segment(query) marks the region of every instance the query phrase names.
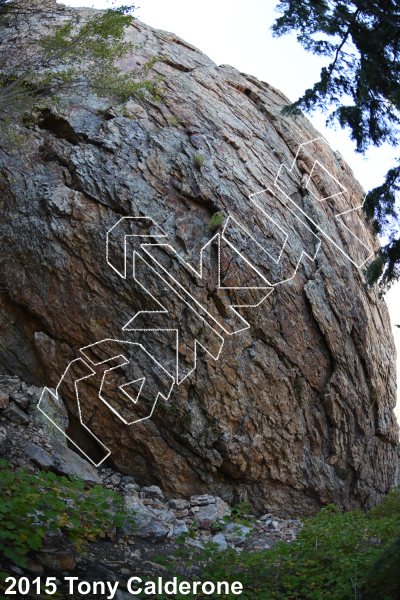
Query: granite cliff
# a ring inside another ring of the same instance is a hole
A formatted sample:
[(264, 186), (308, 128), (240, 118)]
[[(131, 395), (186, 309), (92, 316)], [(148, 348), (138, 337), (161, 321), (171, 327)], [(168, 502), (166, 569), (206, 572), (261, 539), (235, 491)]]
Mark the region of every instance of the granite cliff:
[[(0, 237), (2, 244), (0, 311), (0, 369), (33, 385), (55, 388), (72, 362), (59, 390), (69, 412), (69, 436), (96, 462), (110, 450), (109, 464), (145, 485), (160, 484), (170, 495), (217, 494), (230, 504), (248, 499), (256, 515), (268, 512), (283, 516), (312, 514), (325, 504), (334, 503), (343, 508), (370, 507), (396, 482), (398, 427), (393, 411), (396, 401), (395, 353), (387, 307), (374, 290), (364, 289), (362, 267), (379, 244), (359, 211), (364, 192), (340, 154), (332, 150), (306, 117), (284, 118), (279, 111), (290, 101), (274, 87), (228, 65), (216, 65), (198, 49), (171, 33), (155, 30), (135, 19), (125, 35), (140, 48), (119, 64), (127, 71), (157, 55), (156, 72), (165, 77), (162, 102), (132, 99), (123, 105), (89, 94), (84, 103), (71, 92), (65, 112), (43, 110), (37, 123), (20, 129), (25, 141), (18, 150), (0, 149)], [(91, 9), (73, 9), (45, 0), (42, 14), (29, 17), (49, 29), (77, 10), (85, 17)], [(80, 408), (73, 383), (79, 379)], [(4, 45), (11, 32), (1, 32)]]

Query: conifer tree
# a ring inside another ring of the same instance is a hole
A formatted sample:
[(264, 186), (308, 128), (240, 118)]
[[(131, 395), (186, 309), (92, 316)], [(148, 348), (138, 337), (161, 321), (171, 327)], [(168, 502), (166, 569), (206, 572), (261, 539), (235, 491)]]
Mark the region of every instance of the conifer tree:
[[(133, 53), (139, 48), (125, 39), (125, 30), (133, 21), (134, 5), (89, 12), (82, 16), (80, 12), (65, 8), (49, 0), (40, 2), (32, 0), (0, 0), (0, 32), (1, 36), (0, 53), (0, 140), (7, 145), (18, 140), (18, 131), (21, 125), (27, 125), (44, 109), (60, 110), (63, 105), (63, 100), (73, 93), (76, 101), (84, 107), (89, 92), (121, 102), (133, 97), (147, 98), (158, 102), (161, 98), (161, 77), (152, 70), (157, 58), (150, 59), (140, 67), (127, 72), (118, 67), (119, 60)], [(59, 24), (53, 25), (54, 17), (63, 10), (66, 18), (58, 20)]]
[[(310, 113), (314, 110), (331, 111), (326, 124), (339, 123), (342, 128), (349, 127), (351, 139), (356, 142), (356, 152), (364, 153), (371, 144), (378, 147), (387, 142), (393, 146), (399, 145), (400, 103), (400, 3), (396, 0), (280, 0), (276, 8), (281, 14), (272, 26), (273, 35), (277, 37), (297, 31), (297, 39), (306, 50), (327, 58), (327, 65), (321, 70), (320, 79), (293, 104), (284, 108), (284, 114), (295, 115), (302, 111)], [(400, 185), (400, 158), (397, 164), (388, 171), (383, 184), (370, 191), (367, 195), (364, 208), (367, 219), (372, 219), (376, 233), (385, 235), (387, 242), (365, 272), (369, 286), (379, 281), (382, 290), (386, 291), (392, 282), (400, 278), (400, 249), (398, 209)]]

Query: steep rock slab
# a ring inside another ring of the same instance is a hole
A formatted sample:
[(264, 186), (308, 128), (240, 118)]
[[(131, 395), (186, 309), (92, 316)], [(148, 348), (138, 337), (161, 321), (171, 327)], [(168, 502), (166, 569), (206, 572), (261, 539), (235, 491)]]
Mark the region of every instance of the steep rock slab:
[[(134, 409), (142, 419), (152, 398), (145, 393), (137, 404), (122, 401), (117, 386), (152, 375), (152, 361), (122, 367), (112, 374), (106, 404), (97, 398), (103, 372), (93, 365), (116, 356), (115, 350), (88, 353), (95, 374), (80, 385), (84, 421), (110, 453), (117, 468), (145, 485), (159, 483), (172, 496), (214, 493), (230, 503), (248, 498), (255, 512), (288, 516), (311, 513), (331, 501), (343, 508), (372, 507), (394, 482), (397, 460), (398, 427), (392, 412), (396, 399), (395, 354), (387, 308), (374, 291), (365, 290), (359, 266), (378, 244), (355, 208), (362, 204), (363, 192), (342, 157), (323, 142), (301, 146), (320, 136), (305, 117), (284, 119), (279, 112), (290, 101), (275, 88), (227, 65), (217, 66), (200, 51), (173, 34), (155, 30), (136, 20), (126, 34), (141, 50), (120, 62), (123, 69), (132, 69), (155, 54), (160, 59), (155, 68), (166, 78), (162, 103), (132, 100), (120, 116), (109, 100), (88, 96), (90, 112), (71, 96), (70, 112), (58, 119), (48, 110), (35, 127), (23, 130), (25, 145), (14, 154), (2, 150), (0, 180), (3, 201), (0, 207), (0, 234), (16, 259), (11, 270), (4, 261), (0, 266), (7, 293), (0, 306), (1, 333), (0, 362), (4, 371), (21, 375), (26, 380), (56, 388), (69, 363), (82, 356), (81, 348), (109, 338), (141, 344), (173, 377), (177, 345), (180, 372), (191, 373), (165, 400), (158, 400), (151, 418), (127, 425), (115, 413)], [(70, 414), (67, 435), (82, 430), (74, 389), (66, 385), (61, 394)], [(126, 220), (110, 243), (110, 267), (105, 256), (107, 233), (124, 217), (143, 217), (142, 223)], [(137, 316), (136, 325), (123, 328), (142, 310), (157, 310), (156, 298), (164, 300), (168, 315)], [(60, 5), (51, 20), (43, 13), (40, 26), (51, 27), (74, 11)], [(139, 242), (160, 243), (154, 223), (162, 228), (172, 249), (141, 247)], [(174, 250), (196, 270), (204, 247), (203, 278), (181, 267)], [(179, 344), (171, 333), (133, 331), (166, 326), (180, 330)], [(137, 281), (132, 278), (132, 250), (140, 251), (142, 263), (137, 259)], [(193, 338), (199, 339), (217, 360), (199, 348), (195, 360)], [(81, 442), (87, 452), (96, 452), (91, 440), (82, 434)], [(128, 251), (124, 265), (124, 235), (139, 235), (143, 237), (126, 238)], [(245, 318), (250, 327), (233, 335)], [(218, 289), (218, 267), (226, 289)], [(132, 383), (134, 398), (142, 390)], [(173, 290), (165, 281), (174, 275)], [(264, 301), (271, 283), (276, 288)], [(79, 8), (83, 17), (93, 11)], [(233, 313), (231, 306), (247, 305)], [(194, 317), (193, 298), (199, 302)]]
[(90, 464), (53, 437), (52, 441), (55, 451), (53, 455), (33, 443), (29, 443), (26, 448), (26, 455), (42, 469), (45, 471), (52, 471), (59, 475), (70, 476), (75, 476), (82, 479), (86, 484), (91, 486), (101, 484), (101, 478), (96, 471)]

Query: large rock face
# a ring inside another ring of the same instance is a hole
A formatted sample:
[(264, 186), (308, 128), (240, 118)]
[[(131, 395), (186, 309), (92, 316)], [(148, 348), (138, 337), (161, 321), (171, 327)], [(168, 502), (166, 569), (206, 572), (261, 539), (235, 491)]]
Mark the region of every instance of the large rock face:
[[(69, 436), (99, 462), (109, 450), (115, 466), (144, 484), (161, 483), (167, 493), (178, 495), (212, 492), (232, 502), (248, 499), (255, 511), (287, 515), (310, 514), (329, 502), (346, 509), (372, 506), (394, 483), (397, 461), (398, 428), (393, 413), (396, 398), (395, 355), (387, 308), (374, 291), (364, 290), (361, 266), (377, 243), (357, 208), (364, 193), (340, 155), (329, 148), (306, 118), (284, 119), (279, 112), (289, 100), (273, 87), (227, 65), (218, 66), (197, 49), (173, 35), (134, 21), (126, 36), (141, 47), (135, 56), (120, 61), (123, 69), (132, 69), (154, 55), (160, 58), (155, 69), (165, 77), (163, 102), (135, 101), (110, 109), (113, 101), (88, 95), (88, 110), (71, 94), (69, 111), (59, 117), (46, 110), (37, 125), (23, 130), (25, 142), (19, 151), (1, 151), (0, 239), (4, 240), (0, 268), (5, 292), (0, 295), (0, 364), (4, 372), (17, 374), (30, 383), (56, 387), (69, 363), (75, 359), (59, 389), (69, 412)], [(60, 5), (52, 16), (41, 15), (40, 26), (53, 25), (74, 11)], [(84, 377), (77, 385), (83, 422), (97, 438), (98, 444), (80, 424), (74, 382)], [(94, 11), (79, 9), (84, 17)]]

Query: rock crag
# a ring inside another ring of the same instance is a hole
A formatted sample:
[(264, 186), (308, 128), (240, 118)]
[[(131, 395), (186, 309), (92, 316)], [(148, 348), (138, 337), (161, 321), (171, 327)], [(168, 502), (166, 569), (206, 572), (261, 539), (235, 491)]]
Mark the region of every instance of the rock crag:
[[(57, 387), (70, 362), (76, 360), (60, 392), (68, 411), (67, 434), (100, 461), (106, 447), (112, 453), (107, 460), (117, 470), (148, 486), (160, 483), (170, 498), (210, 493), (231, 504), (248, 499), (255, 514), (271, 513), (284, 517), (312, 514), (329, 502), (345, 509), (373, 506), (396, 481), (398, 427), (393, 411), (396, 401), (395, 351), (387, 308), (376, 292), (363, 288), (362, 264), (379, 244), (357, 208), (362, 204), (364, 192), (341, 156), (327, 145), (306, 117), (286, 118), (279, 111), (290, 101), (272, 86), (225, 64), (218, 66), (196, 48), (171, 33), (153, 29), (135, 19), (125, 35), (140, 49), (120, 62), (121, 69), (130, 70), (157, 55), (155, 70), (165, 78), (162, 102), (133, 99), (123, 105), (88, 94), (84, 103), (71, 92), (68, 111), (57, 114), (50, 109), (43, 111), (37, 124), (20, 129), (25, 141), (17, 151), (0, 148), (0, 237), (5, 255), (0, 263), (0, 369), (36, 386)], [(83, 17), (96, 11), (58, 6), (56, 10), (31, 17), (50, 29), (78, 9)], [(79, 412), (73, 382), (79, 380), (83, 421), (101, 444), (95, 443), (79, 424)], [(121, 394), (120, 386), (130, 384), (131, 396)], [(161, 393), (149, 419), (149, 403)], [(104, 403), (98, 397), (107, 376)], [(120, 340), (106, 346), (94, 345), (103, 340)], [(115, 358), (124, 355), (132, 365)]]
[[(7, 461), (9, 468), (16, 473), (22, 468), (35, 478), (44, 471), (70, 477), (82, 477), (87, 493), (94, 484), (120, 496), (128, 515), (135, 521), (123, 520), (119, 526), (111, 525), (105, 528), (105, 535), (90, 541), (89, 551), (83, 555), (76, 547), (63, 529), (47, 527), (42, 539), (42, 547), (27, 554), (27, 564), (22, 568), (9, 557), (4, 557), (3, 567), (18, 575), (26, 574), (34, 576), (56, 576), (65, 570), (88, 582), (100, 577), (112, 581), (120, 581), (120, 588), (115, 597), (119, 600), (132, 597), (124, 591), (128, 589), (127, 581), (133, 572), (149, 577), (165, 571), (166, 567), (152, 560), (160, 554), (174, 558), (182, 534), (192, 533), (185, 543), (194, 551), (203, 550), (210, 541), (216, 543), (218, 551), (224, 551), (229, 547), (239, 553), (246, 551), (254, 552), (271, 549), (279, 542), (290, 545), (297, 537), (304, 525), (300, 518), (284, 520), (268, 513), (256, 519), (254, 515), (247, 514), (245, 523), (237, 523), (237, 511), (231, 509), (221, 498), (207, 494), (192, 496), (188, 500), (180, 498), (166, 499), (162, 490), (156, 485), (139, 487), (132, 476), (124, 476), (104, 466), (96, 470), (87, 462), (51, 435), (51, 429), (44, 432), (36, 414), (29, 415), (27, 423), (21, 424), (15, 414), (8, 413), (3, 409), (0, 413), (0, 458)], [(15, 389), (27, 408), (35, 403), (38, 390), (15, 377), (2, 376), (0, 380), (0, 392), (4, 398), (15, 397)], [(180, 575), (198, 574), (199, 568), (195, 563), (191, 566), (174, 560), (175, 571)], [(60, 583), (61, 591), (68, 595), (68, 582)], [(69, 509), (74, 507), (74, 498), (68, 498)]]

